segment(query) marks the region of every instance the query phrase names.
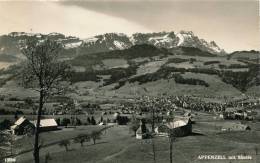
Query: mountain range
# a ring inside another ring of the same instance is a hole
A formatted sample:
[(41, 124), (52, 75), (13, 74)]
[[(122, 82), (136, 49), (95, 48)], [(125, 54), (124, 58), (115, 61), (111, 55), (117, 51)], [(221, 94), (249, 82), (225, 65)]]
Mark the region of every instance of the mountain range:
[(208, 42), (203, 39), (201, 39), (192, 32), (190, 31), (180, 31), (179, 33), (169, 32), (147, 33), (136, 33), (130, 36), (124, 35), (126, 34), (108, 33), (103, 35), (99, 35), (83, 40), (83, 45), (87, 51), (91, 51), (94, 49), (105, 50), (103, 51), (114, 50), (120, 50), (128, 48), (134, 45), (145, 44), (149, 44), (159, 48), (164, 48), (168, 49), (181, 46), (186, 47), (193, 47), (201, 49), (202, 51), (206, 51), (215, 54), (223, 54), (226, 52), (218, 46), (214, 41)]
[(0, 59), (3, 61), (12, 61), (21, 57), (19, 47), (19, 43), (25, 39), (33, 36), (42, 39), (46, 37), (56, 40), (60, 42), (64, 45), (64, 55), (68, 55), (87, 54), (102, 52), (117, 50), (121, 50), (129, 48), (135, 45), (146, 44), (152, 45), (158, 48), (163, 48), (170, 49), (176, 47), (192, 47), (197, 48), (203, 51), (219, 55), (227, 53), (217, 45), (214, 41), (208, 42), (200, 38), (190, 31), (181, 31), (177, 33), (173, 32), (142, 33), (136, 33), (130, 36), (122, 33), (108, 33), (84, 39), (79, 38), (71, 36), (66, 36), (62, 34), (58, 33), (43, 34), (37, 33), (13, 32), (6, 35), (0, 36)]

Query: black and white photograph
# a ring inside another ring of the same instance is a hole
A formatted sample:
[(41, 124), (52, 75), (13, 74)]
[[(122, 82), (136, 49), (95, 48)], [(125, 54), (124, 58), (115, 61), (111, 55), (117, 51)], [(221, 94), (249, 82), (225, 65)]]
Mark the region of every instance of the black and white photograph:
[(260, 0), (255, 0), (0, 0), (0, 163), (260, 163)]

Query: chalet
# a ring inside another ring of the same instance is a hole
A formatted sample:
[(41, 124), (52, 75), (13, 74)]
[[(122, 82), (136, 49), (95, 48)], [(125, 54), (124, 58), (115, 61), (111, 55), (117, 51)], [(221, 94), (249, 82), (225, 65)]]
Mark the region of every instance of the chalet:
[(27, 119), (23, 116), (21, 117), (15, 122), (13, 126), (11, 126), (11, 128), (12, 134), (17, 135), (21, 135), (25, 134), (29, 131), (33, 131), (34, 129), (34, 125)]
[(169, 131), (172, 130), (177, 137), (186, 136), (192, 133), (192, 122), (190, 118), (183, 117), (181, 118), (176, 118), (171, 122), (166, 123), (161, 125), (157, 127), (156, 127), (155, 131), (157, 135), (162, 136), (168, 136)]

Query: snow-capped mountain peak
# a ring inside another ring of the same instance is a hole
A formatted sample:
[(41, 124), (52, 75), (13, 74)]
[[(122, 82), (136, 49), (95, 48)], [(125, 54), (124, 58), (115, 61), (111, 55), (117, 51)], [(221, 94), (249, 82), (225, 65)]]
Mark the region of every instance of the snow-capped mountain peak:
[(223, 50), (217, 46), (218, 45), (214, 42), (208, 42), (203, 39), (201, 39), (197, 36), (191, 31), (183, 31), (183, 30), (177, 33), (171, 32), (144, 33), (136, 33), (130, 36), (120, 33), (107, 33), (103, 35), (98, 35), (84, 40), (85, 46), (91, 48), (95, 47), (97, 48), (101, 48), (102, 50), (100, 51), (107, 50), (120, 50), (131, 47), (131, 46), (141, 44), (150, 44), (160, 48), (170, 48), (182, 46), (187, 47), (193, 47), (201, 49), (201, 50), (216, 54), (223, 52)]
[(176, 35), (179, 40), (177, 44), (177, 46), (194, 47), (198, 48), (204, 51), (208, 51), (208, 52), (216, 54), (224, 52), (224, 50), (219, 47), (214, 41), (209, 42), (205, 41), (207, 40), (201, 39), (197, 36), (191, 31), (181, 31)]
[[(168, 32), (162, 31), (164, 32), (144, 33), (136, 33), (129, 36), (125, 34), (121, 33), (108, 33), (100, 35), (96, 35), (96, 36), (85, 39), (81, 39), (76, 37), (68, 36), (58, 33), (51, 33), (46, 35), (37, 33), (13, 32), (5, 36), (10, 37), (13, 41), (18, 43), (23, 40), (27, 37), (36, 36), (39, 40), (43, 38), (48, 37), (54, 40), (56, 40), (64, 45), (65, 49), (81, 48), (81, 50), (88, 54), (93, 53), (109, 51), (114, 50), (121, 50), (129, 48), (134, 45), (147, 44), (152, 45), (159, 48), (164, 48), (168, 49), (176, 47), (194, 47), (199, 49), (205, 51), (215, 54), (220, 54), (225, 53), (224, 50), (219, 47), (214, 41), (208, 42), (206, 40), (202, 39), (197, 36), (191, 31), (180, 31), (176, 33), (172, 31)], [(0, 49), (8, 49), (0, 46)], [(8, 50), (2, 50), (4, 52)]]

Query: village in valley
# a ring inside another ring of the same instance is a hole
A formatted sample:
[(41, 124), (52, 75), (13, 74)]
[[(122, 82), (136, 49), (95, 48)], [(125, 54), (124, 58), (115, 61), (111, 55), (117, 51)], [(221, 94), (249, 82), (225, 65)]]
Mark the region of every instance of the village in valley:
[[(258, 114), (259, 99), (244, 99), (225, 103), (203, 102), (200, 98), (187, 95), (179, 96), (162, 95), (154, 96), (143, 95), (138, 98), (123, 100), (121, 102), (97, 104), (98, 103), (81, 103), (75, 100), (69, 98), (60, 103), (56, 102), (46, 103), (40, 124), (41, 140), (41, 159), (50, 162), (64, 162), (66, 158), (70, 162), (85, 162), (85, 160), (92, 160), (98, 162), (120, 162), (123, 160), (129, 162), (168, 162), (171, 142), (173, 145), (173, 158), (179, 162), (191, 162), (196, 160), (209, 162), (214, 160), (198, 160), (201, 150), (207, 154), (212, 155), (216, 153), (216, 146), (218, 154), (227, 155), (243, 155), (245, 159), (239, 159), (240, 162), (247, 162), (257, 158), (256, 152), (258, 151), (257, 139), (258, 135)], [(10, 145), (5, 148), (7, 155), (6, 159), (14, 159), (19, 162), (32, 162), (33, 136), (36, 126), (36, 116), (33, 112), (32, 106), (26, 105), (33, 102), (27, 99), (25, 102), (16, 102), (17, 109), (13, 115), (4, 115), (5, 120), (1, 122), (1, 127), (5, 125), (9, 127), (1, 131), (12, 137), (9, 140)], [(237, 148), (237, 142), (248, 144), (245, 149), (244, 146)], [(126, 153), (132, 152), (135, 150), (131, 157), (127, 156)], [(185, 151), (190, 154), (188, 156), (179, 153)], [(220, 162), (230, 162), (228, 158)], [(222, 152), (227, 146), (230, 150)], [(19, 104), (26, 109), (21, 109), (18, 104)], [(90, 155), (96, 155), (96, 152), (100, 153), (95, 157)], [(28, 112), (20, 114), (18, 111)], [(73, 154), (78, 158), (73, 159)]]

